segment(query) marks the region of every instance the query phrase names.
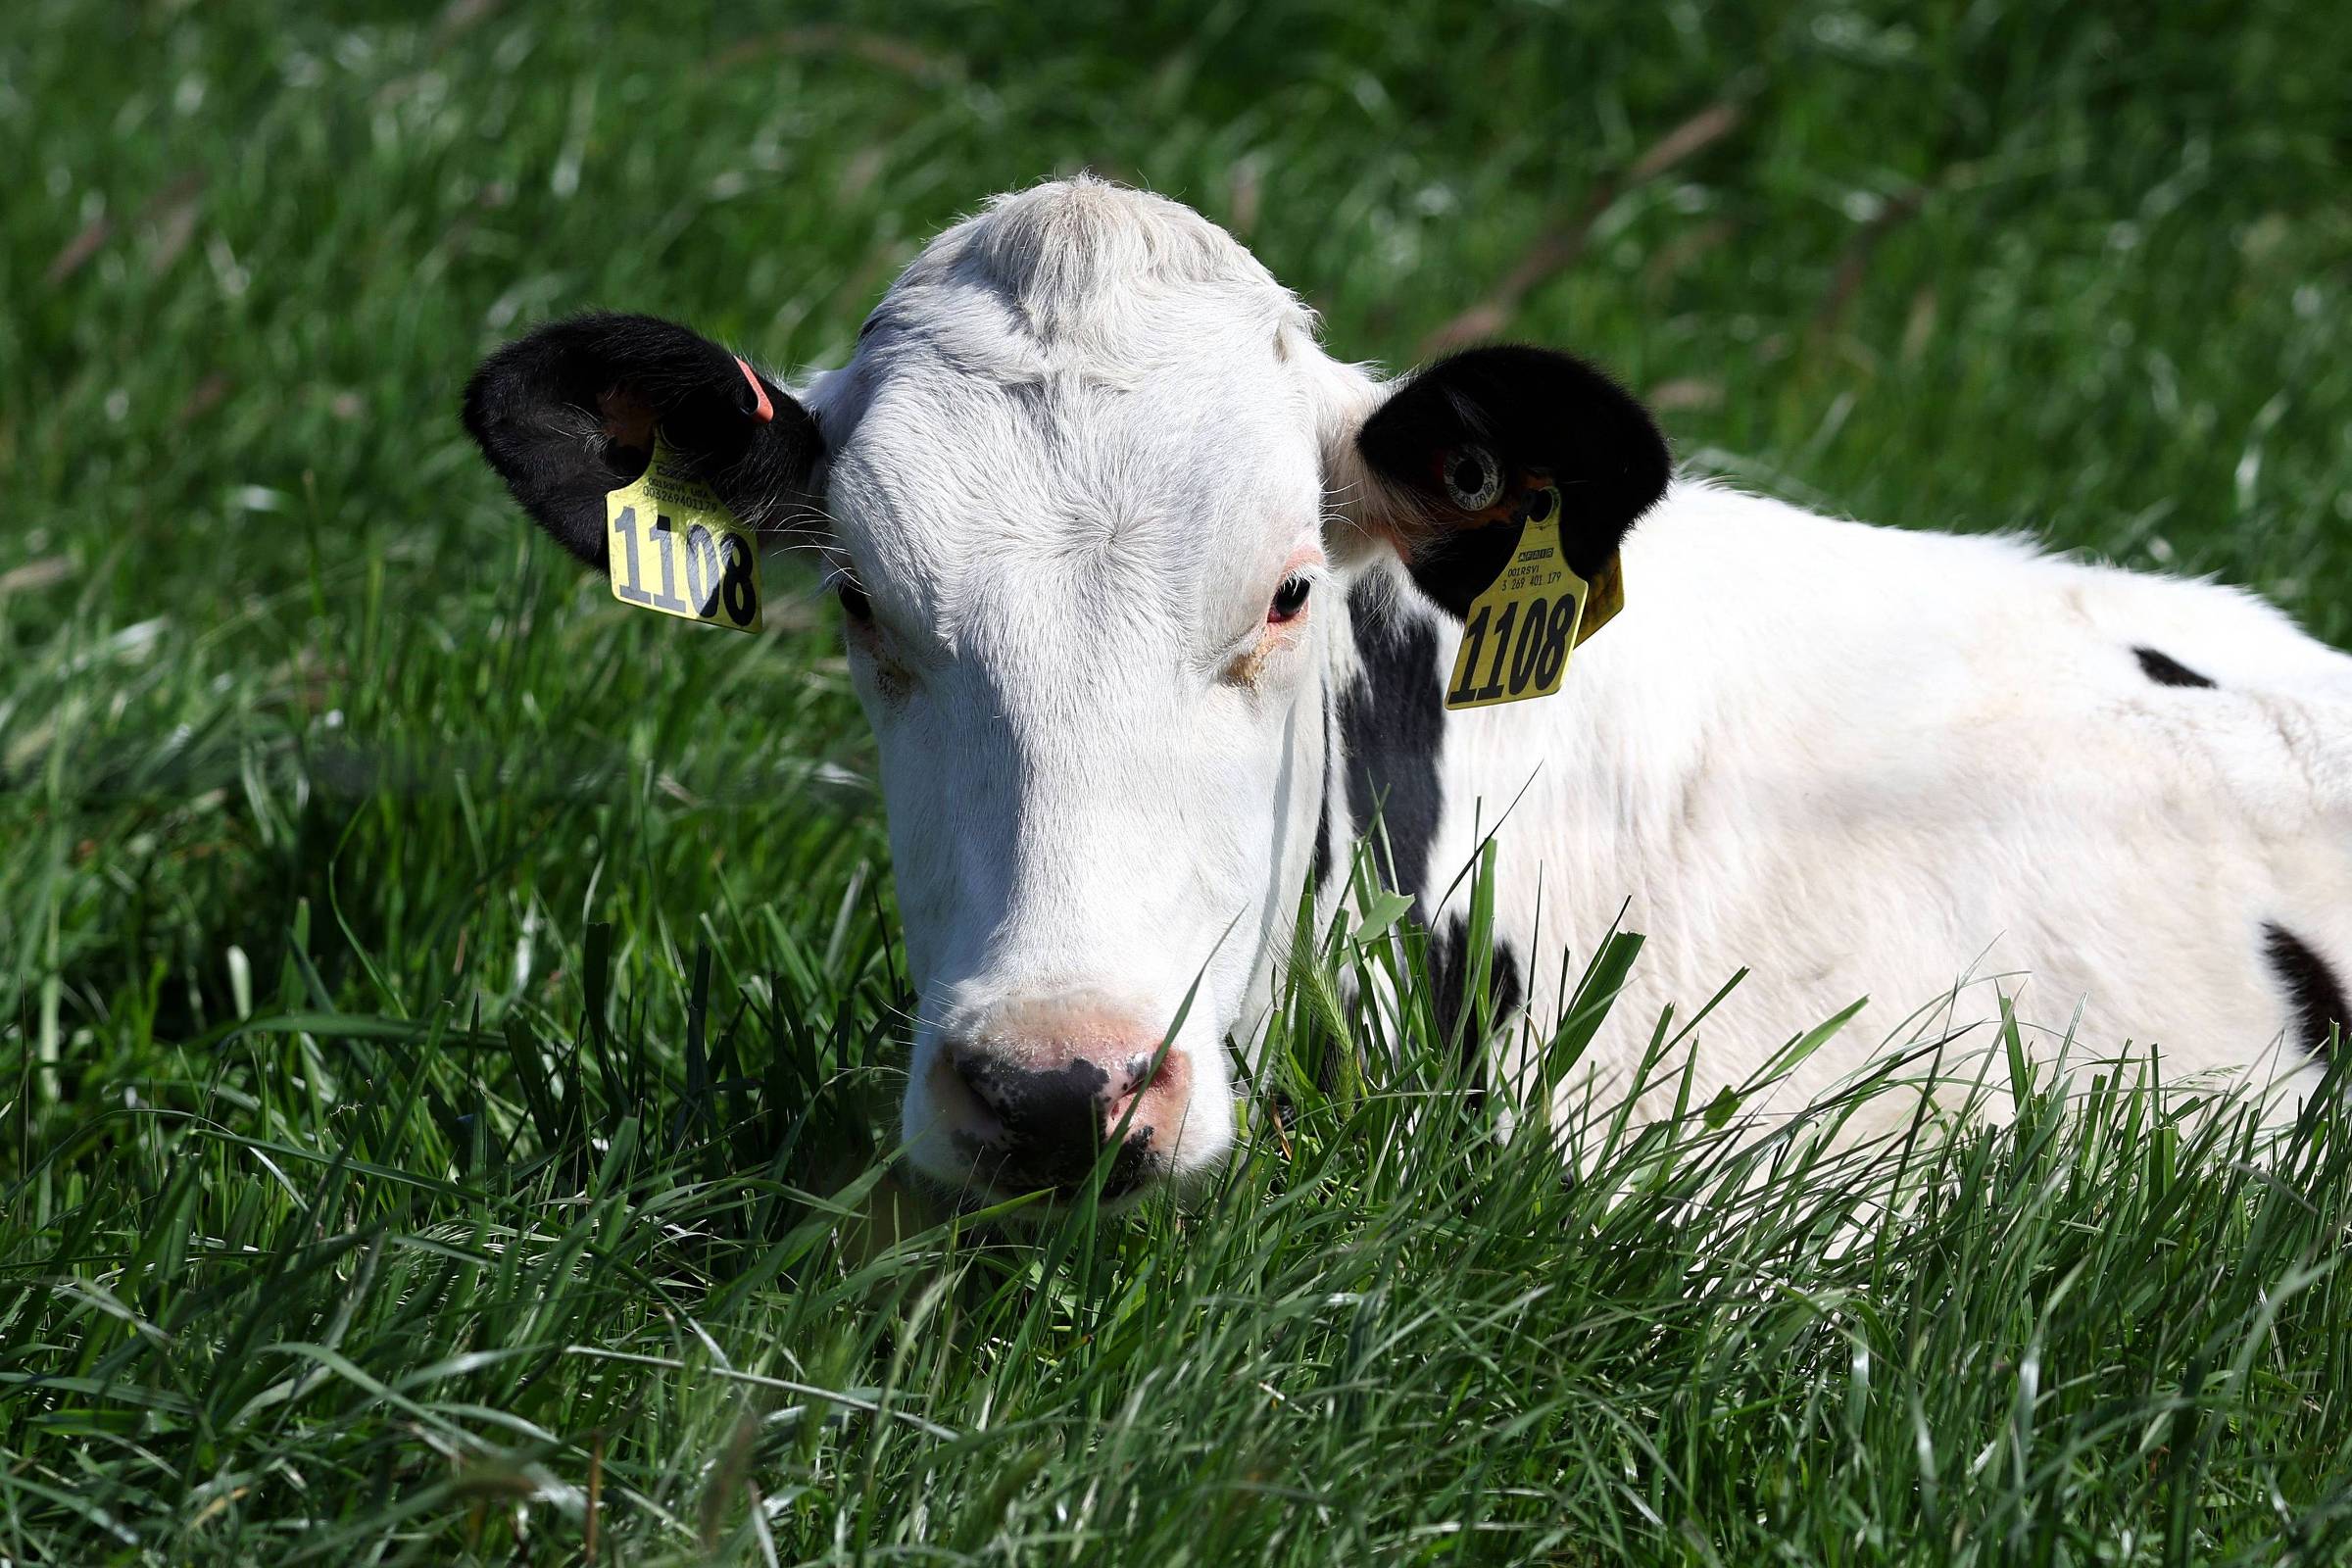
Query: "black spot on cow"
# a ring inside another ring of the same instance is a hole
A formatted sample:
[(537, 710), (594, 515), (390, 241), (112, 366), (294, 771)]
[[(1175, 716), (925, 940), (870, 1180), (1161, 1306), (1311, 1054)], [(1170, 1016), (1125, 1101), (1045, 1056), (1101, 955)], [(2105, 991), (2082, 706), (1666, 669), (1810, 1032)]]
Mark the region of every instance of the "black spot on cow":
[(2332, 1029), (2352, 1028), (2352, 1007), (2348, 1007), (2340, 979), (2333, 968), (2303, 941), (2276, 923), (2264, 925), (2264, 951), (2267, 961), (2286, 991), (2300, 1043), (2315, 1055), (2325, 1054)]
[(1339, 761), (1334, 754), (1333, 700), (1326, 686), (1322, 710), (1323, 738), (1324, 742), (1319, 810), (1314, 831), (1312, 870), (1312, 888), (1319, 898), (1329, 882), (1333, 864), (1331, 837), (1331, 808), (1332, 774)]
[[(1467, 919), (1457, 914), (1448, 917), (1431, 934), (1427, 959), (1433, 1006), (1439, 1026), (1450, 1035), (1464, 1017), (1472, 963)], [(1515, 1011), (1526, 998), (1517, 956), (1507, 945), (1497, 944), (1491, 954), (1488, 969), (1489, 1021), (1498, 1023)], [(1474, 1036), (1464, 1041), (1465, 1050), (1475, 1054), (1484, 1041)]]
[[(1438, 1026), (1449, 1039), (1463, 1022), (1467, 1008), (1472, 956), (1466, 918), (1454, 914), (1431, 934), (1426, 956), (1433, 1010)], [(1507, 945), (1496, 944), (1490, 955), (1488, 970), (1488, 1024), (1500, 1024), (1519, 1008), (1525, 995), (1517, 957)], [(1489, 1036), (1478, 1028), (1474, 1018), (1466, 1027), (1459, 1043), (1468, 1076), (1466, 1086), (1471, 1102), (1482, 1102), (1489, 1086), (1489, 1062), (1485, 1049)]]
[(2157, 650), (2142, 646), (2132, 650), (2143, 672), (2149, 679), (2160, 685), (2189, 688), (2213, 688), (2218, 683)]
[(1443, 670), (1435, 628), (1427, 618), (1405, 614), (1382, 586), (1366, 581), (1350, 594), (1349, 603), (1361, 671), (1341, 695), (1339, 720), (1347, 755), (1348, 807), (1355, 831), (1367, 833), (1377, 811), (1384, 830), (1387, 854), (1380, 869), (1391, 887), (1419, 899), (1425, 887), (1443, 804), (1439, 780), (1439, 760), (1444, 737)]

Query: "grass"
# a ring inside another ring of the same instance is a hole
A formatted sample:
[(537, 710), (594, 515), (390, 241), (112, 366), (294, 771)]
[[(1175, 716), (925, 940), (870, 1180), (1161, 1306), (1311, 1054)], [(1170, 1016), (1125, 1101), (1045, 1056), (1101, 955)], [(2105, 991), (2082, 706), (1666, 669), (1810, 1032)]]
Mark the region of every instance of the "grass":
[[(2039, 529), (2062, 545), (2259, 586), (2334, 641), (2352, 640), (2352, 227), (2341, 113), (2352, 36), (2311, 5), (2140, 9), (2018, 0), (1929, 18), (1838, 6), (1241, 5), (1148, 10), (1106, 37), (1092, 6), (819, 8), (760, 20), (712, 7), (19, 3), (0, 53), (0, 1559), (11, 1563), (1015, 1561), (1030, 1562), (2325, 1563), (2352, 1558), (2346, 1134), (2316, 1115), (2274, 1161), (2130, 1064), (2001, 1106), (2007, 1125), (1838, 1156), (1815, 1142), (1850, 1100), (1764, 1147), (1732, 1147), (1716, 1103), (1664, 1127), (1596, 1120), (1575, 1184), (1533, 1137), (1497, 1144), (1408, 973), (1395, 1013), (1336, 1002), (1331, 975), (1390, 958), (1342, 935), (1300, 970), (1231, 1173), (1193, 1209), (1014, 1229), (912, 1214), (886, 1178), (903, 994), (870, 751), (822, 617), (788, 593), (756, 642), (627, 616), (529, 536), (456, 430), (454, 390), (485, 348), (539, 316), (596, 303), (670, 313), (788, 365), (838, 361), (870, 300), (924, 235), (991, 191), (1084, 164), (1193, 200), (1309, 294), (1341, 352), (1403, 365), (1482, 301), (1497, 330), (1584, 349), (1652, 395), (1687, 460), (1812, 504), (1910, 525)], [(1632, 939), (1588, 960), (1595, 1007)]]

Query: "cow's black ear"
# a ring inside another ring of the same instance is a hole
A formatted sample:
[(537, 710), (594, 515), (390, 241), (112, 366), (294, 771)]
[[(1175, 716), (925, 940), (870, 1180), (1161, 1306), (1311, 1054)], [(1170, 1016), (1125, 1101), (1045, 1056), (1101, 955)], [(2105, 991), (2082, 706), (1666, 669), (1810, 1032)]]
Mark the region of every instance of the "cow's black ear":
[(1531, 346), (1490, 346), (1457, 353), (1417, 372), (1367, 419), (1355, 438), (1360, 457), (1391, 492), (1383, 529), (1402, 548), (1418, 587), (1457, 617), (1494, 578), (1517, 545), (1520, 528), (1509, 521), (1526, 491), (1556, 484), (1563, 500), (1562, 544), (1571, 567), (1588, 578), (1613, 555), (1638, 518), (1663, 495), (1671, 476), (1671, 454), (1646, 409), (1603, 373), (1572, 356)]
[(808, 411), (731, 353), (682, 325), (649, 317), (599, 313), (559, 319), (491, 354), (464, 392), (463, 422), (520, 504), (553, 537), (585, 563), (602, 567), (607, 560), (605, 495), (641, 474), (650, 459), (655, 429), (747, 525), (771, 531), (790, 527), (807, 515), (808, 480), (823, 451), (820, 434)]

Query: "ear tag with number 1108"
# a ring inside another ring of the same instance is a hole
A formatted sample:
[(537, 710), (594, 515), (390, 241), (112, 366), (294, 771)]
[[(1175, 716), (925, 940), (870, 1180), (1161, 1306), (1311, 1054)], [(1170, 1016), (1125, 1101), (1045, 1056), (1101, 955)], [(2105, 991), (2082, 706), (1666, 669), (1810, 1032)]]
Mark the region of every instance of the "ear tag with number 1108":
[(618, 601), (646, 610), (744, 631), (758, 631), (761, 624), (757, 537), (706, 484), (688, 475), (677, 456), (656, 431), (651, 459), (642, 476), (607, 495), (609, 570), (612, 592)]
[(1572, 651), (1615, 615), (1624, 603), (1619, 560), (1613, 555), (1590, 582), (1567, 566), (1560, 540), (1562, 501), (1556, 486), (1530, 493), (1523, 531), (1514, 553), (1495, 579), (1469, 607), (1446, 701), (1447, 710), (1464, 710), (1545, 697), (1559, 691)]

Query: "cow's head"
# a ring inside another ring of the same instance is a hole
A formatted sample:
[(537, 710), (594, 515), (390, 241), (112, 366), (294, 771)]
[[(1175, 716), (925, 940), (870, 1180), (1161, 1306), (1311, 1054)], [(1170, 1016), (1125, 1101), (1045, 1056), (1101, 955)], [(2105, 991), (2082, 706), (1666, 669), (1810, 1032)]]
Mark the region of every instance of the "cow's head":
[(1424, 592), (1457, 615), (1499, 567), (1514, 530), (1482, 528), (1533, 475), (1568, 496), (1567, 555), (1588, 575), (1667, 483), (1667, 452), (1643, 410), (1570, 357), (1516, 346), (1467, 352), (1389, 384), (1321, 351), (1311, 315), (1225, 232), (1180, 205), (1082, 178), (1008, 196), (932, 242), (872, 313), (852, 361), (792, 396), (689, 330), (639, 317), (588, 317), (554, 323), (492, 356), (467, 389), (465, 418), (492, 464), (549, 533), (591, 564), (604, 564), (604, 495), (643, 467), (655, 424), (747, 521), (824, 550), (858, 690), (878, 741), (906, 946), (920, 1004), (904, 1120), (909, 1158), (929, 1176), (973, 1192), (1074, 1187), (1123, 1126), (1108, 1187), (1124, 1192), (1215, 1164), (1234, 1135), (1227, 1039), (1249, 1037), (1309, 872), (1333, 740), (1328, 710), (1349, 582), (1403, 560)]

